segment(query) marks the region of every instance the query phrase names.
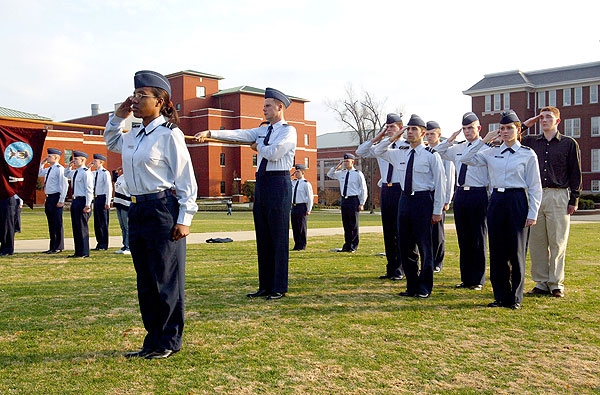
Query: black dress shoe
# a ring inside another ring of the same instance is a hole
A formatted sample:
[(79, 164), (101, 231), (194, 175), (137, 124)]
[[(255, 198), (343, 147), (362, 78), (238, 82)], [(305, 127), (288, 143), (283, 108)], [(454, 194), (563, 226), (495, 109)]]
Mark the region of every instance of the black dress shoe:
[(386, 275), (382, 275), (378, 277), (380, 278), (378, 279), (387, 279), (391, 278), (390, 276)]
[(504, 304), (502, 302), (496, 301), (494, 301), (490, 303), (486, 306), (494, 308), (497, 307), (504, 307)]
[(48, 254), (52, 252), (54, 250), (49, 250), (51, 249), (44, 251), (43, 252), (43, 253)]
[(405, 277), (403, 276), (393, 276), (388, 278), (391, 280), (394, 281), (399, 281), (403, 279)]
[(464, 283), (459, 283), (461, 284), (458, 284), (454, 287), (458, 289), (461, 288), (468, 288), (469, 286)]
[(178, 352), (178, 350), (163, 349), (159, 349), (151, 352), (144, 357), (147, 359), (164, 359), (168, 358), (174, 354)]
[(74, 255), (68, 255), (67, 258), (89, 258), (89, 255), (78, 255), (72, 254)]
[(274, 300), (283, 298), (285, 295), (285, 293), (273, 292), (265, 299), (270, 300)]
[(0, 256), (6, 256), (13, 255), (13, 253), (3, 252), (1, 254), (0, 252)]
[(413, 297), (417, 294), (411, 292), (405, 291), (406, 292), (401, 292), (397, 295), (404, 297)]
[(96, 246), (98, 247), (93, 248), (92, 251), (103, 251), (108, 250), (108, 248), (104, 248), (100, 247)]
[(127, 358), (140, 358), (145, 357), (151, 353), (153, 352), (153, 350), (149, 348), (143, 348), (139, 350), (134, 352), (129, 352), (124, 355), (126, 359)]
[(429, 297), (431, 295), (428, 293), (417, 293), (416, 296), (418, 298), (425, 299)]
[(58, 254), (62, 252), (62, 250), (58, 249), (57, 250), (53, 250), (47, 253), (50, 254)]
[(271, 293), (267, 291), (259, 289), (258, 291), (254, 293), (250, 293), (246, 295), (247, 297), (252, 298), (261, 297), (265, 297), (269, 295)]
[(521, 309), (521, 307), (520, 303), (515, 303), (510, 306), (510, 309), (517, 310)]

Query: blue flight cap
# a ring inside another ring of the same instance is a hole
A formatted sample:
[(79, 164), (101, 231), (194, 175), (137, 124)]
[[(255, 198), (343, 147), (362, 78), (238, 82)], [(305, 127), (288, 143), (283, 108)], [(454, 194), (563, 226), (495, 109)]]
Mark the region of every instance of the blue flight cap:
[(429, 131), (430, 130), (438, 129), (440, 128), (439, 124), (435, 121), (428, 121), (426, 125), (426, 129)]
[(73, 157), (81, 157), (88, 158), (88, 154), (84, 152), (80, 151), (73, 151)]
[(407, 122), (407, 126), (417, 126), (421, 127), (426, 128), (426, 124), (425, 123), (418, 115), (414, 114), (412, 114), (410, 119), (408, 123)]
[(300, 164), (296, 164), (295, 167), (296, 170), (306, 170), (306, 169), (305, 165)]
[(280, 101), (284, 104), (285, 108), (288, 108), (291, 104), (291, 99), (286, 95), (280, 91), (276, 89), (272, 88), (266, 88), (265, 91), (265, 96), (264, 94), (265, 99), (270, 98), (275, 99)]
[(62, 155), (62, 151), (58, 149), (54, 148), (48, 148), (47, 151), (48, 154)]
[(146, 70), (142, 70), (135, 73), (134, 78), (134, 85), (135, 89), (146, 87), (154, 87), (164, 89), (168, 94), (171, 98), (171, 86), (167, 78), (161, 74), (153, 71)]
[(344, 155), (344, 159), (350, 159), (354, 160), (355, 158), (355, 156), (353, 154), (349, 153), (345, 153)]
[(386, 124), (390, 124), (398, 122), (402, 122), (402, 118), (401, 115), (394, 113), (388, 113), (387, 116)]
[(471, 112), (468, 112), (464, 114), (462, 120), (462, 125), (465, 126), (466, 126), (476, 121), (479, 121), (479, 119), (475, 113)]
[(521, 122), (517, 115), (513, 110), (509, 109), (509, 110), (502, 112), (501, 118), (499, 123), (502, 124), (509, 124), (515, 122)]
[(107, 160), (106, 156), (105, 156), (101, 154), (93, 154), (93, 158), (96, 159), (97, 159), (105, 161)]

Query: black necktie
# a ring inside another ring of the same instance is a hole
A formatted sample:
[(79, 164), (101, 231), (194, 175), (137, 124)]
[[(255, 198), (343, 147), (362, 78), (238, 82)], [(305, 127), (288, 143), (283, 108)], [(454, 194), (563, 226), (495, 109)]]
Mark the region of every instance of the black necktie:
[[(388, 164), (387, 179), (387, 184), (391, 184), (392, 177), (394, 169), (392, 164), (390, 163)], [(396, 144), (394, 142), (392, 145), (392, 149), (394, 149), (396, 148)]]
[(72, 185), (73, 195), (75, 195), (75, 183), (78, 172), (78, 170), (75, 170), (74, 175), (72, 181)]
[(96, 188), (98, 176), (98, 171), (97, 169), (95, 176), (94, 186), (94, 190), (93, 191), (94, 195), (96, 195)]
[[(268, 161), (266, 158), (262, 158), (261, 162), (259, 166), (258, 173), (260, 175), (264, 175), (266, 171), (266, 168)], [(267, 134), (263, 142), (264, 145), (268, 146), (271, 133), (272, 133), (273, 129), (272, 125), (269, 125), (268, 129)]]
[[(458, 182), (459, 186), (461, 186), (465, 183), (467, 170), (467, 165), (463, 163), (461, 163), (461, 167), (459, 173)], [(469, 143), (467, 147), (470, 147), (472, 143)]]
[(294, 190), (293, 199), (293, 203), (296, 204), (296, 202), (297, 190), (300, 183), (300, 180), (298, 180), (295, 186)]
[(347, 197), (347, 193), (348, 183), (350, 171), (347, 171), (347, 173), (345, 177), (343, 192), (343, 197)]
[(506, 148), (500, 153), (503, 154), (507, 151), (510, 151), (511, 154), (515, 152), (512, 148), (508, 147)]
[(48, 173), (47, 171), (46, 177), (44, 183), (44, 189), (49, 178), (50, 173), (52, 169), (52, 166), (48, 168)]
[(407, 166), (405, 178), (405, 182), (404, 189), (406, 194), (412, 194), (412, 184), (413, 172), (414, 156), (415, 150), (411, 149), (410, 153), (410, 157)]

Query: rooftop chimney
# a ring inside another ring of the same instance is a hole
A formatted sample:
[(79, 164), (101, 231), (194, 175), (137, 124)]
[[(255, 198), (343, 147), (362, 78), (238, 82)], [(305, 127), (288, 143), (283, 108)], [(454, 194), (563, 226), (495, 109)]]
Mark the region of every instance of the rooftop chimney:
[(99, 114), (100, 106), (99, 104), (91, 104), (91, 112), (92, 116), (98, 115)]

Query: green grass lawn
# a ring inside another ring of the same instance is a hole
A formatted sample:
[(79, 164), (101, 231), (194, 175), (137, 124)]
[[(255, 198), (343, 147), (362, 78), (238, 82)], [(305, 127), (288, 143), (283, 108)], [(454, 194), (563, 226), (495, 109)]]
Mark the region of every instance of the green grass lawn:
[[(278, 301), (248, 300), (244, 294), (257, 288), (256, 252), (254, 242), (190, 245), (188, 249), (184, 346), (180, 353), (165, 361), (125, 360), (123, 351), (139, 349), (144, 333), (137, 304), (135, 274), (129, 257), (102, 252), (80, 261), (41, 254), (21, 254), (0, 259), (0, 394), (139, 394), (143, 393), (208, 394), (264, 394), (533, 393), (600, 393), (600, 287), (600, 224), (573, 225), (567, 254), (566, 298), (526, 297), (521, 311), (485, 308), (493, 298), (489, 282), (482, 291), (454, 290), (459, 278), (455, 232), (449, 232), (445, 269), (436, 275), (433, 295), (428, 300), (398, 298), (406, 282), (393, 283), (376, 278), (384, 271), (384, 258), (372, 255), (383, 250), (381, 234), (364, 234), (357, 254), (331, 254), (328, 249), (339, 245), (340, 236), (310, 238), (307, 252), (291, 252), (289, 296)], [(526, 291), (534, 285), (527, 276)]]

